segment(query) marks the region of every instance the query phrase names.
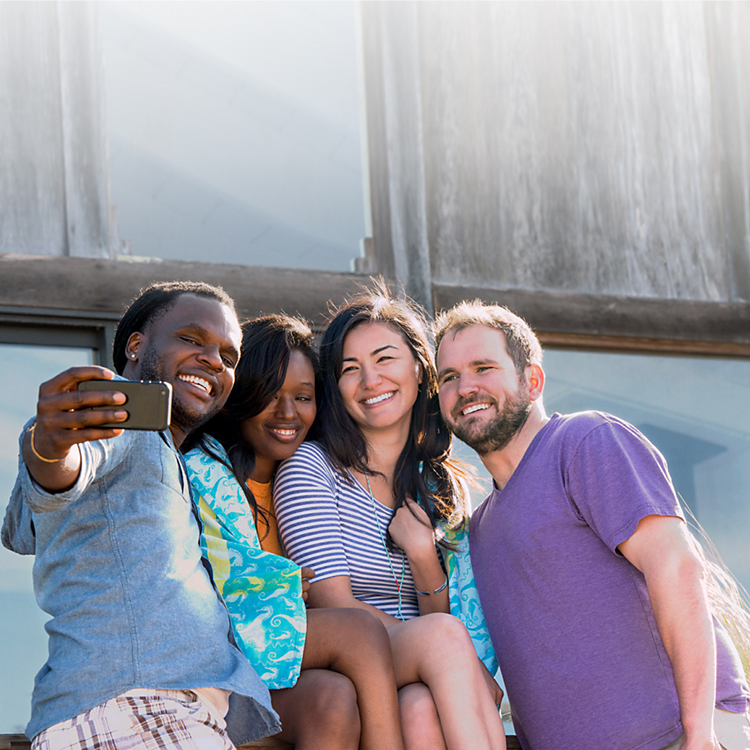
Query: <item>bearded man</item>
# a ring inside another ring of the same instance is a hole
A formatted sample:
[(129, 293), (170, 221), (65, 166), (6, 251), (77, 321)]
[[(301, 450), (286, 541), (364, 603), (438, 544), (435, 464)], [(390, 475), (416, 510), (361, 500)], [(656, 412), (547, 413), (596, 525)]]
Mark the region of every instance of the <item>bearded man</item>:
[(439, 316), (436, 325), (437, 364), (441, 412), (451, 431), (476, 450), (494, 480), (494, 490), (472, 517), (470, 531), (471, 556), (479, 594), (510, 699), (516, 731), (524, 750), (667, 750), (748, 750), (750, 744), (749, 691), (734, 644), (712, 614), (706, 594), (706, 568), (696, 543), (688, 532), (663, 456), (632, 425), (598, 411), (548, 417), (543, 406), (544, 375), (540, 343), (525, 321), (504, 308), (466, 301)]

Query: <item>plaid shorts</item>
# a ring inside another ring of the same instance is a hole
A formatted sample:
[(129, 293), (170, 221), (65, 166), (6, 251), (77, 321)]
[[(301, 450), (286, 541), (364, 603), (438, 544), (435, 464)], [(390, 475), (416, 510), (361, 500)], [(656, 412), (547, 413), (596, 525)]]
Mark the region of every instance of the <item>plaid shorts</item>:
[(143, 690), (123, 694), (75, 717), (49, 727), (34, 738), (31, 750), (144, 750), (169, 750), (173, 749), (196, 750), (236, 750), (223, 727), (219, 725), (213, 715), (193, 691)]

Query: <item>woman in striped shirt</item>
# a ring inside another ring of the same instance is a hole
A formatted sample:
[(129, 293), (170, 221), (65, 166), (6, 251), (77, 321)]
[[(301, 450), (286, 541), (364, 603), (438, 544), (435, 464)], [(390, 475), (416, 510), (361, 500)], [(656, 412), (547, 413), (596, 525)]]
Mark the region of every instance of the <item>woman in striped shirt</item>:
[(317, 571), (307, 600), (310, 607), (350, 607), (368, 611), (386, 625), (390, 637), (400, 694), (404, 738), (408, 749), (493, 750), (505, 747), (503, 728), (497, 708), (502, 693), (478, 657), (466, 627), (449, 613), (449, 593), (460, 599), (463, 591), (451, 591), (435, 542), (446, 530), (461, 528), (467, 512), (467, 498), (459, 468), (449, 457), (451, 437), (441, 420), (437, 400), (437, 386), (423, 317), (417, 306), (391, 296), (382, 284), (342, 305), (324, 332), (320, 352), (323, 395), (318, 423), (319, 443), (306, 443), (279, 469), (274, 490), (275, 507), (282, 538), (292, 559)]

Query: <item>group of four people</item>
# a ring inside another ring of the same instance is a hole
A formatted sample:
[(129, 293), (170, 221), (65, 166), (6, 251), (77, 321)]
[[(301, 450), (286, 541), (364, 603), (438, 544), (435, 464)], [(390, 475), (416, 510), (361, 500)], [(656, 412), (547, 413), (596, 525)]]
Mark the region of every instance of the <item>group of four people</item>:
[[(506, 746), (498, 710), (501, 692), (492, 676), (499, 657), (521, 745), (536, 750), (749, 749), (748, 692), (737, 651), (707, 604), (704, 561), (687, 531), (663, 458), (634, 428), (608, 415), (593, 413), (546, 418), (541, 348), (527, 324), (503, 308), (464, 302), (436, 321), (437, 360), (434, 364), (426, 319), (418, 307), (377, 284), (338, 307), (317, 350), (306, 324), (288, 316), (267, 316), (239, 325), (232, 302), (221, 290), (202, 284), (174, 283), (147, 288), (122, 317), (114, 343), (114, 367), (127, 380), (168, 380), (175, 391), (169, 432), (120, 431), (99, 426), (127, 418), (121, 393), (76, 391), (81, 380), (117, 377), (100, 367), (73, 368), (41, 386), (36, 418), (22, 432), (19, 474), (3, 528), (4, 545), (35, 557), (34, 582), (39, 605), (49, 613), (50, 657), (36, 679), (29, 733), (37, 748), (226, 747), (275, 733), (300, 748), (492, 749)], [(451, 431), (476, 449), (496, 486), (469, 524), (468, 469), (451, 457)]]

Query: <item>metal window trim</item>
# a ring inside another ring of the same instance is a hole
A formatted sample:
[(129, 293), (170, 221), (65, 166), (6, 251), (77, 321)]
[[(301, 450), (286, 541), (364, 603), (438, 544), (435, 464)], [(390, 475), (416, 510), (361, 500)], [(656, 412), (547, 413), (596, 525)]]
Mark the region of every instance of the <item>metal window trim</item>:
[(103, 366), (112, 367), (111, 349), (118, 315), (106, 313), (95, 315), (81, 311), (72, 310), (66, 311), (32, 307), (24, 308), (0, 306), (0, 344), (36, 346), (54, 346), (88, 348), (93, 350), (95, 363)]

